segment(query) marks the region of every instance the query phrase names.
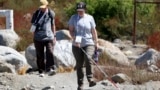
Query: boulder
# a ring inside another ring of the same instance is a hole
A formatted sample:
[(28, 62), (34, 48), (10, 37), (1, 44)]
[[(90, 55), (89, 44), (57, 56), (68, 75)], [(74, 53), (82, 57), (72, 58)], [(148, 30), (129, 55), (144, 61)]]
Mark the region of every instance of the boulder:
[(120, 49), (110, 42), (108, 41), (102, 40), (104, 39), (100, 39), (98, 40), (99, 46), (99, 48), (103, 51), (101, 52), (105, 52), (105, 54), (106, 54), (108, 59), (111, 60), (115, 61), (119, 64), (122, 65), (129, 66), (130, 64), (127, 57), (126, 56)]
[(15, 50), (9, 47), (4, 46), (0, 46), (0, 69), (1, 67), (0, 72), (8, 72), (12, 73), (25, 74), (26, 71), (28, 67), (28, 65), (27, 61), (25, 57)]
[(12, 65), (3, 61), (0, 61), (0, 72), (6, 72), (16, 74), (15, 70), (15, 66)]
[(25, 56), (29, 65), (34, 69), (37, 69), (37, 61), (35, 49), (34, 44), (30, 44), (26, 49), (25, 52)]
[[(72, 42), (71, 42), (68, 40), (60, 40), (58, 41), (57, 41), (54, 47), (53, 54), (54, 52), (54, 59), (57, 67), (61, 66), (64, 67), (75, 67), (76, 62), (72, 52)], [(36, 54), (34, 44), (30, 44), (32, 45), (29, 45), (25, 51), (25, 55), (27, 59), (28, 62), (33, 69), (37, 69), (38, 68), (36, 62)]]
[(12, 30), (0, 30), (0, 45), (7, 46), (14, 48), (16, 48), (14, 47), (18, 44), (17, 43), (20, 39), (18, 35)]
[(112, 75), (112, 80), (117, 83), (118, 83), (131, 82), (131, 78), (126, 75), (122, 73), (118, 73), (120, 74), (117, 74), (113, 76)]
[(56, 32), (56, 39), (59, 40), (71, 40), (72, 39), (70, 34), (69, 31), (70, 30), (60, 30)]
[(143, 65), (147, 65), (148, 66), (154, 64), (154, 66), (159, 59), (160, 61), (160, 53), (156, 50), (151, 48), (149, 49), (141, 55), (140, 54), (139, 58), (136, 59), (135, 64), (136, 65), (138, 66)]
[(58, 65), (69, 67), (75, 67), (76, 61), (72, 52), (72, 42), (68, 40), (59, 40), (61, 41), (57, 41), (54, 48), (54, 53), (55, 59)]
[(151, 48), (149, 49), (141, 55), (136, 59), (135, 64), (137, 67), (143, 68), (147, 68), (151, 71), (155, 71), (158, 69), (155, 68), (156, 64), (157, 66), (160, 59), (160, 52), (159, 52), (156, 50)]

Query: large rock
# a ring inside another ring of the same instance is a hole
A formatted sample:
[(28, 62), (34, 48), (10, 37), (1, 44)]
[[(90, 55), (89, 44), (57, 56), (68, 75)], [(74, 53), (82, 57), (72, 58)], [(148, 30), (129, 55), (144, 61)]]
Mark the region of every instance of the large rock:
[[(61, 41), (57, 41), (54, 47), (53, 54), (54, 52), (54, 57), (57, 67), (61, 66), (66, 67), (75, 67), (76, 62), (72, 52), (72, 43), (68, 40), (59, 40)], [(36, 59), (36, 55), (35, 48), (33, 44), (29, 45), (31, 46), (28, 46), (25, 52), (25, 55), (29, 64), (30, 64), (33, 69), (37, 69)]]
[(102, 39), (100, 39), (98, 40), (99, 46), (99, 48), (102, 49), (103, 53), (104, 51), (105, 53), (106, 54), (108, 59), (111, 60), (115, 61), (119, 64), (122, 65), (129, 66), (130, 64), (127, 57), (126, 56), (120, 49), (111, 43)]
[(8, 72), (15, 73), (24, 74), (28, 66), (28, 65), (27, 61), (25, 57), (15, 50), (9, 47), (1, 46), (0, 47), (0, 72)]
[(56, 39), (59, 40), (71, 40), (72, 39), (70, 34), (69, 31), (70, 30), (60, 30), (56, 32)]
[(72, 42), (67, 40), (59, 40), (61, 41), (57, 41), (56, 45), (55, 43), (54, 51), (54, 55), (58, 65), (69, 67), (75, 67), (76, 62), (72, 52)]
[(148, 49), (146, 52), (139, 56), (140, 57), (136, 60), (135, 65), (139, 65), (137, 66), (141, 65), (145, 65), (150, 66), (148, 65), (156, 64), (157, 61), (160, 60), (160, 53), (154, 49)]
[(137, 66), (142, 68), (146, 68), (146, 67), (150, 69), (152, 71), (156, 70), (155, 71), (157, 70), (155, 69), (154, 69), (153, 65), (156, 65), (154, 66), (158, 65), (158, 63), (160, 59), (160, 52), (159, 52), (156, 50), (151, 48), (149, 49), (144, 53), (137, 58), (139, 59), (136, 59), (135, 64)]
[(12, 30), (0, 30), (0, 45), (7, 46), (14, 48), (17, 44), (17, 43), (20, 39), (18, 35)]
[(37, 63), (36, 59), (37, 61), (36, 54), (34, 44), (32, 44), (28, 46), (25, 51), (25, 56), (29, 65), (34, 69), (37, 69)]
[(120, 73), (118, 74), (117, 74), (113, 76), (112, 75), (112, 80), (117, 83), (118, 83), (131, 82), (131, 78), (126, 75), (127, 74)]
[(7, 72), (16, 74), (15, 66), (11, 65), (12, 64), (7, 63), (4, 61), (0, 61), (0, 72)]

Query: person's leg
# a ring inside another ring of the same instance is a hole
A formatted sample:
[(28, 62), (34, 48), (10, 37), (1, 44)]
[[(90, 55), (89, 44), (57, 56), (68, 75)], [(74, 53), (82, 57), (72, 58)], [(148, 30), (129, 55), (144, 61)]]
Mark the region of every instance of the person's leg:
[(91, 61), (94, 54), (95, 48), (95, 46), (87, 46), (83, 48), (85, 50), (86, 54), (85, 53), (84, 58), (86, 66), (86, 72), (87, 78), (90, 84), (89, 86), (93, 86), (97, 83), (94, 83), (93, 75), (92, 70), (92, 66), (93, 62)]
[(84, 60), (83, 57), (83, 53), (81, 49), (77, 47), (73, 46), (72, 47), (72, 51), (76, 60), (76, 64), (77, 76), (78, 87), (84, 86), (83, 85), (83, 80), (84, 76), (83, 69)]
[(44, 44), (45, 43), (34, 40), (35, 50), (36, 50), (37, 62), (38, 69), (39, 73), (43, 73), (45, 70), (44, 56)]
[(51, 69), (55, 69), (54, 64), (55, 66), (54, 59), (53, 50), (54, 44), (53, 46), (53, 41), (47, 41), (46, 44), (46, 67), (47, 71), (50, 71)]

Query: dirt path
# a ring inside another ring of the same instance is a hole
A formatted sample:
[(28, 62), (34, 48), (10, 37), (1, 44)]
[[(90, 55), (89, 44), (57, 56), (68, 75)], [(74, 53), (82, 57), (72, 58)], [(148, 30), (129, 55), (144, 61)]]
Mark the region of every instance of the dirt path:
[[(36, 72), (35, 72), (31, 74), (22, 75), (18, 75), (6, 73), (0, 73), (0, 90), (73, 90), (77, 90), (76, 76), (76, 72), (75, 71), (71, 73), (59, 73), (53, 76), (49, 76), (39, 77), (38, 73)], [(149, 82), (143, 85), (136, 85), (138, 86), (127, 84), (117, 84), (118, 87), (120, 87), (120, 90), (160, 90), (160, 83), (159, 81), (157, 82)], [(101, 84), (103, 83), (99, 81), (95, 87), (88, 87), (88, 83), (85, 77), (84, 88), (84, 90), (119, 90), (112, 86), (112, 85), (109, 81), (105, 80), (106, 84), (106, 86)], [(49, 88), (50, 86), (50, 89)]]

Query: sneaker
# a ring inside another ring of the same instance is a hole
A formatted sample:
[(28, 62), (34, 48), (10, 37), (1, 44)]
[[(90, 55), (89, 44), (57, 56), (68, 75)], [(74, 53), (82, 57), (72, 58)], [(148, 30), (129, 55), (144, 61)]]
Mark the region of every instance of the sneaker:
[(96, 85), (96, 82), (94, 81), (90, 81), (89, 83), (89, 87), (92, 87)]
[(44, 73), (40, 73), (39, 75), (40, 77), (44, 77), (46, 75)]
[(51, 76), (56, 74), (56, 70), (51, 69), (51, 70), (46, 73), (50, 76)]
[(83, 90), (83, 85), (79, 86), (78, 86), (77, 90)]

